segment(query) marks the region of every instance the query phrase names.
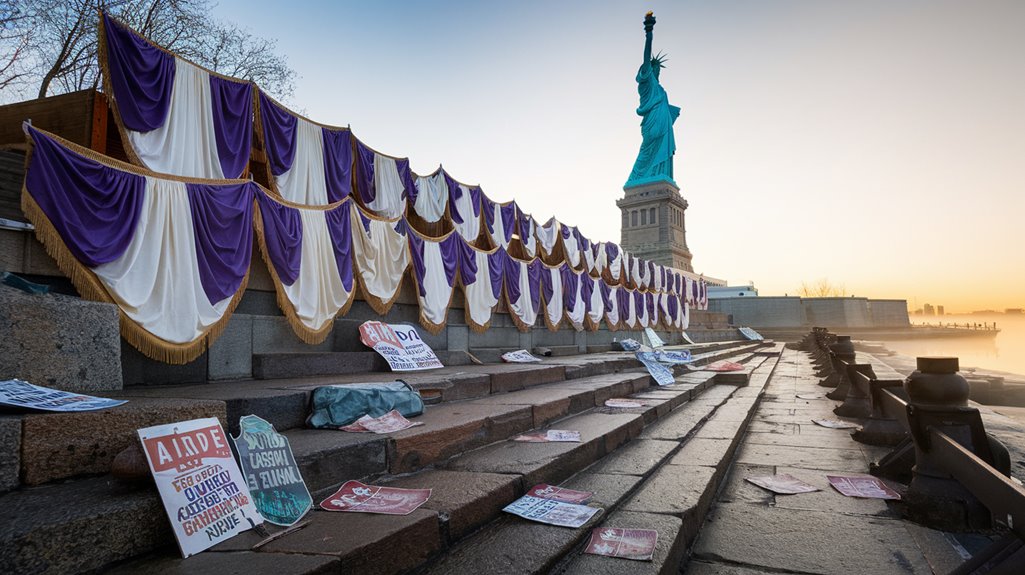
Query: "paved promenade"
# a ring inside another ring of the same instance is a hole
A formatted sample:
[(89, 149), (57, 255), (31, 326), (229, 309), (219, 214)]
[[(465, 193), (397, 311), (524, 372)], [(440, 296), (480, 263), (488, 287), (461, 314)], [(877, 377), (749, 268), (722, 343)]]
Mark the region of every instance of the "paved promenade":
[[(695, 575), (750, 575), (756, 573), (874, 574), (945, 573), (960, 561), (956, 545), (981, 543), (979, 536), (956, 538), (904, 521), (883, 500), (847, 498), (828, 485), (826, 474), (867, 474), (869, 462), (885, 454), (887, 450), (859, 444), (850, 438), (850, 430), (830, 429), (813, 424), (812, 419), (840, 419), (831, 412), (836, 402), (827, 399), (806, 353), (786, 349), (737, 453), (728, 479), (704, 525), (684, 572)], [(748, 482), (744, 478), (787, 473), (822, 490), (814, 493), (777, 496)]]

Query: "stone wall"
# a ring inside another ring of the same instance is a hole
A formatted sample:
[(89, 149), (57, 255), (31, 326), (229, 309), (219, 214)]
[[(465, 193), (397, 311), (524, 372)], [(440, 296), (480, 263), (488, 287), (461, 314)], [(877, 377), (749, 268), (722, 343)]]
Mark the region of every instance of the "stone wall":
[(819, 326), (833, 328), (901, 327), (910, 325), (905, 300), (875, 300), (853, 297), (813, 298), (760, 296), (756, 297), (735, 297), (709, 299), (709, 310), (732, 315), (734, 324), (762, 328), (782, 328)]
[(906, 300), (869, 300), (869, 311), (873, 327), (895, 327), (908, 326), (910, 322)]

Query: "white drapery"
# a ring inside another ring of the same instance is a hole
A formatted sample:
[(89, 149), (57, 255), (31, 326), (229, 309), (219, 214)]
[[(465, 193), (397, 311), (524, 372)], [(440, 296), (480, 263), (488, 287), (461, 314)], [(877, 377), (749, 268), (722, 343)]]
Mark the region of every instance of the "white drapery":
[[(530, 289), (529, 267), (527, 263), (519, 260), (513, 260), (514, 264), (518, 265), (520, 269), (519, 278), (519, 283), (520, 297), (515, 301), (511, 301), (511, 298), (507, 297), (509, 310), (514, 315), (518, 318), (523, 325), (531, 326), (536, 322), (538, 309), (534, 307), (531, 300)], [(509, 290), (505, 290), (508, 297)]]
[(609, 300), (610, 304), (608, 309), (605, 314), (606, 321), (610, 328), (615, 329), (619, 327), (621, 321), (621, 317), (618, 300), (618, 291), (623, 288), (616, 286), (610, 287)]
[(547, 324), (551, 329), (557, 329), (563, 318), (565, 311), (565, 305), (563, 295), (563, 290), (561, 268), (557, 266), (551, 268), (543, 266), (540, 273), (549, 275), (552, 294), (545, 302), (545, 309)]
[(434, 325), (445, 325), (447, 318), (447, 314), (453, 288), (449, 284), (446, 277), (440, 242), (423, 239), (424, 257), (424, 276), (420, 281), (417, 296), (423, 318)]
[(490, 273), (490, 264), (487, 252), (474, 249), (477, 272), (474, 282), (467, 284), (463, 279), (465, 306), (465, 317), (468, 324), (480, 327), (487, 326), (491, 320), (493, 311), (498, 302), (493, 292)]
[(395, 159), (375, 152), (374, 160), (375, 197), (372, 202), (367, 202), (366, 206), (377, 215), (386, 219), (397, 219), (405, 214), (405, 199), (403, 195), (405, 186), (399, 173), (397, 164)]
[(475, 204), (469, 189), (460, 183), (459, 188), (461, 192), (459, 199), (455, 200), (450, 207), (450, 210), (455, 210), (463, 221), (461, 224), (453, 221), (453, 224), (458, 233), (467, 241), (472, 243), (476, 240), (480, 233), (481, 221), (480, 212), (481, 206)]
[(552, 253), (560, 234), (560, 223), (553, 217), (545, 225), (535, 224), (534, 230), (537, 241), (544, 255), (549, 255)]
[(185, 60), (175, 57), (175, 74), (167, 117), (163, 125), (148, 132), (125, 131), (136, 154), (145, 167), (157, 172), (189, 177), (220, 179), (225, 178), (219, 159), (212, 110), (212, 100), (209, 73)]
[(408, 246), (405, 235), (397, 231), (396, 227), (405, 225), (402, 220), (388, 221), (368, 218), (360, 213), (358, 206), (352, 205), (351, 224), (356, 275), (360, 278), (360, 282), (368, 303), (377, 313), (386, 313), (397, 295), (404, 273), (409, 264)]
[(306, 327), (315, 332), (321, 330), (346, 306), (352, 294), (350, 290), (346, 290), (341, 280), (331, 237), (327, 226), (325, 210), (298, 208), (303, 229), (299, 275), (291, 285), (283, 285), (284, 294), (293, 307), (295, 317)]
[(585, 273), (578, 273), (575, 289), (566, 293), (566, 298), (573, 302), (573, 310), (566, 309), (566, 318), (576, 331), (583, 331), (585, 320), (587, 316), (587, 302), (584, 301), (582, 295), (582, 286), (584, 281), (591, 281), (591, 278)]
[(275, 178), (277, 189), (282, 198), (298, 204), (314, 206), (328, 205), (327, 189), (324, 165), (323, 142), (323, 128), (301, 117), (297, 117), (295, 152), (291, 167)]
[[(507, 234), (504, 221), (502, 217), (502, 209), (503, 205), (495, 202), (493, 204), (493, 218), (492, 231), (490, 235), (492, 240), (496, 246), (500, 246), (504, 249), (508, 249), (512, 233)], [(506, 239), (508, 234), (510, 239)]]
[(415, 213), (421, 217), (425, 222), (432, 223), (438, 222), (445, 215), (445, 211), (448, 201), (449, 192), (444, 172), (440, 169), (432, 176), (417, 176), (415, 183), (417, 190), (417, 196), (413, 206)]
[(606, 310), (601, 287), (604, 283), (602, 279), (598, 278), (592, 278), (585, 275), (581, 277), (581, 281), (590, 281), (592, 284), (592, 288), (590, 300), (587, 313), (587, 316), (593, 325), (597, 326), (605, 318)]
[(218, 302), (209, 303), (201, 282), (188, 192), (185, 183), (146, 177), (146, 185), (135, 235), (124, 253), (117, 259), (92, 269), (124, 314), (148, 332), (168, 342), (181, 344), (193, 342), (224, 316), (232, 298), (228, 297)]

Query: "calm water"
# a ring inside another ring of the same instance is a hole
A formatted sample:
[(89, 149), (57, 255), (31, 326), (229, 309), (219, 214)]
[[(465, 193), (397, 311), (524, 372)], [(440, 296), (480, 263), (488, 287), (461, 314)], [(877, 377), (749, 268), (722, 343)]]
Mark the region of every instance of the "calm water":
[(925, 356), (934, 355), (959, 357), (962, 368), (971, 367), (1025, 374), (1025, 315), (1004, 315), (989, 315), (947, 316), (927, 318), (912, 316), (912, 323), (937, 325), (941, 320), (945, 325), (951, 323), (996, 323), (1001, 332), (994, 338), (952, 338), (894, 341), (883, 342), (890, 350), (909, 356)]

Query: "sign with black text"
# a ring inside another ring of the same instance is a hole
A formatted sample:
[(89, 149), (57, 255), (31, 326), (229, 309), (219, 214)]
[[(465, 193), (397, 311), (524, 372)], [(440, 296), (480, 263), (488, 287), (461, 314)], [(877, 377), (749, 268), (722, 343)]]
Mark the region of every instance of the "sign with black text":
[(283, 526), (292, 526), (312, 508), (313, 500), (302, 478), (287, 438), (277, 432), (270, 423), (255, 415), (248, 415), (240, 418), (240, 435), (233, 439), (241, 466), (257, 509), (268, 522)]
[(367, 321), (360, 326), (360, 340), (367, 346), (372, 348), (388, 362), (392, 371), (414, 371), (441, 368), (443, 365), (433, 351), (422, 339), (414, 326), (402, 324), (388, 324), (377, 321)]

